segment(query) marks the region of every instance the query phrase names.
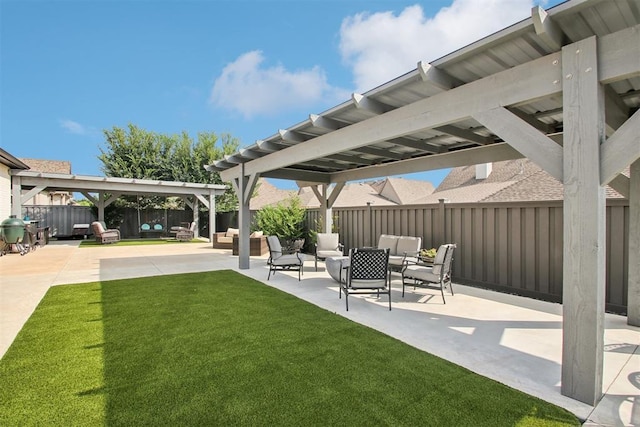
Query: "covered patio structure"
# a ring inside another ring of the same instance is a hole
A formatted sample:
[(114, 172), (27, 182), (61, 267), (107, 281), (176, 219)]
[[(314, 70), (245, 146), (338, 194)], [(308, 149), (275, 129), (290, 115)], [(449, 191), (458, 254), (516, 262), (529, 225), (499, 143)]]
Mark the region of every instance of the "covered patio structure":
[[(223, 180), (232, 182), (240, 199), (239, 269), (249, 269), (249, 199), (259, 176), (296, 180), (300, 186), (311, 186), (322, 205), (326, 230), (331, 230), (331, 208), (345, 182), (394, 175), (527, 157), (564, 184), (563, 317), (561, 394), (594, 406), (602, 396), (605, 275), (605, 185), (611, 186), (630, 200), (628, 295), (628, 324), (640, 326), (640, 95), (640, 3), (636, 0), (570, 0), (546, 11), (534, 6), (531, 17), (428, 64), (420, 61), (416, 69), (364, 94), (353, 94), (350, 100), (305, 120), (207, 167), (210, 171), (219, 171)], [(630, 178), (621, 173), (630, 166)]]
[[(11, 170), (12, 182), (12, 214), (21, 217), (22, 205), (35, 195), (45, 190), (77, 192), (81, 193), (98, 208), (98, 221), (104, 221), (104, 209), (122, 195), (148, 195), (177, 196), (182, 197), (187, 205), (192, 208), (194, 217), (193, 221), (199, 226), (199, 202), (209, 209), (210, 239), (215, 231), (215, 196), (224, 194), (226, 187), (223, 185), (125, 178), (78, 175), (69, 175), (37, 172), (26, 170)], [(198, 226), (195, 227), (195, 237), (198, 237)]]

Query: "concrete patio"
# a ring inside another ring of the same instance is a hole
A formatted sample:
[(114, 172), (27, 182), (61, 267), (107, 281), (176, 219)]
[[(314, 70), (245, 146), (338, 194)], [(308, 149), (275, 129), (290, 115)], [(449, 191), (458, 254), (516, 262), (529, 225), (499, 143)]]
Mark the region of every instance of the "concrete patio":
[(296, 273), (278, 273), (267, 282), (266, 258), (252, 258), (250, 270), (238, 270), (238, 258), (231, 255), (231, 251), (211, 249), (210, 243), (146, 246), (78, 248), (80, 241), (54, 242), (23, 257), (14, 253), (0, 258), (0, 356), (4, 355), (17, 334), (38, 304), (50, 286), (125, 278), (225, 269), (232, 269), (326, 309), (368, 326), (483, 375), (568, 409), (591, 426), (640, 426), (640, 328), (628, 326), (624, 317), (606, 314), (604, 368), (604, 397), (596, 408), (560, 395), (562, 312), (560, 305), (458, 285), (454, 287), (456, 294), (443, 305), (438, 291), (424, 290), (410, 291), (403, 300), (398, 276), (394, 276), (393, 310), (388, 312), (384, 297), (379, 301), (371, 297), (351, 297), (349, 313), (345, 309), (344, 299), (338, 299), (338, 285), (328, 277), (322, 264), (316, 273), (311, 262), (307, 263), (302, 281), (298, 282)]

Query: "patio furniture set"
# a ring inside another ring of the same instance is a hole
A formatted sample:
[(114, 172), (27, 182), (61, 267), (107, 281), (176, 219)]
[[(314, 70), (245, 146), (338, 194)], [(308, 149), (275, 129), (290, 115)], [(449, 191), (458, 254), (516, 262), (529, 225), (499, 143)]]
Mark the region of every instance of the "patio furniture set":
[[(349, 309), (348, 298), (350, 294), (370, 294), (375, 292), (378, 297), (382, 294), (387, 294), (391, 311), (391, 272), (401, 273), (402, 279), (402, 297), (404, 297), (406, 286), (440, 289), (444, 305), (446, 303), (444, 289), (448, 287), (452, 296), (451, 269), (455, 244), (444, 244), (439, 247), (434, 259), (421, 258), (421, 237), (384, 235), (380, 236), (377, 247), (351, 248), (348, 256), (344, 256), (344, 247), (339, 241), (339, 235), (335, 233), (318, 233), (314, 256), (315, 270), (318, 271), (318, 260), (324, 259), (327, 272), (340, 286), (339, 298), (344, 292), (346, 309)], [(303, 274), (303, 267), (306, 256), (299, 251), (287, 253), (276, 236), (266, 237), (270, 255), (267, 262), (269, 267), (268, 279), (278, 270), (298, 271), (298, 281)]]

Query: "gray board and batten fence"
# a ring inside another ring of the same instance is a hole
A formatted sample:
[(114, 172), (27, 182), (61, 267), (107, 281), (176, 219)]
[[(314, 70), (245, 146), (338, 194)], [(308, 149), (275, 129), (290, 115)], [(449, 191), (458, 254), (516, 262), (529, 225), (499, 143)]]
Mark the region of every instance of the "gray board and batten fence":
[[(561, 302), (563, 278), (563, 201), (535, 201), (537, 202), (447, 203), (425, 205), (337, 208), (333, 209), (334, 229), (338, 232), (347, 252), (349, 248), (376, 245), (380, 234), (418, 236), (422, 238), (424, 248), (435, 248), (444, 243), (457, 243), (457, 248), (454, 254), (453, 277), (455, 282), (554, 302)], [(606, 237), (606, 311), (625, 315), (627, 303), (629, 220), (629, 200), (609, 199), (607, 203)], [(307, 212), (306, 226), (314, 230), (318, 228), (319, 210), (310, 208)]]

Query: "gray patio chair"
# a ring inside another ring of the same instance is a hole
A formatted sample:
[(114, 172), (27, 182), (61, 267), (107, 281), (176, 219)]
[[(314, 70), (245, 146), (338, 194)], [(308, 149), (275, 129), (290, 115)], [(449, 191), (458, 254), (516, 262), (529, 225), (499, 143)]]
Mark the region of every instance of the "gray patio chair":
[(451, 279), (451, 267), (453, 259), (453, 254), (456, 244), (444, 244), (439, 247), (432, 266), (419, 263), (406, 263), (402, 270), (402, 280), (403, 288), (402, 295), (404, 298), (405, 286), (421, 287), (426, 288), (439, 288), (441, 292), (444, 305), (446, 302), (444, 292), (444, 288), (448, 286), (452, 295), (454, 295)]
[(315, 271), (318, 271), (318, 259), (323, 260), (330, 257), (336, 257), (343, 256), (343, 245), (339, 241), (339, 233), (317, 233), (317, 237), (315, 245)]
[(273, 271), (273, 275), (278, 270), (298, 271), (298, 279), (301, 280), (301, 276), (303, 273), (303, 266), (305, 259), (305, 255), (299, 252), (284, 254), (279, 238), (276, 236), (266, 236), (267, 244), (269, 248), (269, 257), (267, 262), (269, 267), (268, 281)]
[(390, 271), (388, 270), (389, 252), (388, 248), (383, 249), (367, 248), (354, 248), (350, 250), (350, 261), (347, 273), (346, 282), (340, 284), (340, 299), (343, 291), (345, 295), (346, 309), (348, 312), (348, 296), (351, 294), (369, 294), (375, 291), (378, 297), (382, 293), (388, 295), (389, 301), (389, 310), (391, 310), (391, 290)]

